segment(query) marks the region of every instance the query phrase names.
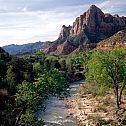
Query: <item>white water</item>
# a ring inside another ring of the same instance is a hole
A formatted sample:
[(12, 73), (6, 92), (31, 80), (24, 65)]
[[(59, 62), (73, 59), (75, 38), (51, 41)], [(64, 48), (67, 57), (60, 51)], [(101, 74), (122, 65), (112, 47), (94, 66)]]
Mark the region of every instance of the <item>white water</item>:
[[(47, 100), (46, 104), (46, 108), (45, 112), (40, 112), (38, 113), (38, 117), (39, 119), (43, 119), (45, 123), (45, 126), (77, 126), (77, 124), (75, 120), (76, 119), (73, 119), (69, 117), (68, 116), (68, 112), (66, 107), (65, 106), (64, 100), (59, 100), (59, 99), (55, 97), (51, 97)], [(79, 82), (72, 83), (69, 89), (70, 90), (70, 94), (72, 97), (75, 93), (76, 95), (76, 91), (78, 87), (82, 84), (83, 84), (83, 81), (79, 81)]]

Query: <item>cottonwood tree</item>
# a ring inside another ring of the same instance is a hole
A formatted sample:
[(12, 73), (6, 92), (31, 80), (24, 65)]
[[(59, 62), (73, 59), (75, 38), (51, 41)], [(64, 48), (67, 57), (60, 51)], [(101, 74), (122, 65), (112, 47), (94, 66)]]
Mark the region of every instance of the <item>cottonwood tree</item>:
[(119, 47), (117, 48), (116, 48), (111, 51), (106, 51), (108, 52), (102, 51), (94, 51), (94, 53), (92, 53), (91, 58), (88, 63), (88, 72), (86, 74), (87, 81), (92, 82), (94, 82), (100, 84), (104, 84), (108, 86), (110, 86), (114, 88), (114, 92), (115, 92), (117, 108), (120, 109), (121, 99), (123, 91), (126, 86), (126, 49), (122, 48), (123, 47)]

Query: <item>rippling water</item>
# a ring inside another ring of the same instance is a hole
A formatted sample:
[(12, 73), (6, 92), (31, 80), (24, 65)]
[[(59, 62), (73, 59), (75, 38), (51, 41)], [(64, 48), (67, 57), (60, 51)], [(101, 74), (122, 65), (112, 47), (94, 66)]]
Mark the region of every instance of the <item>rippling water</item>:
[[(68, 112), (64, 102), (64, 100), (59, 100), (59, 99), (55, 97), (51, 97), (47, 100), (46, 104), (46, 108), (45, 112), (38, 112), (38, 118), (40, 119), (42, 118), (44, 120), (45, 124), (45, 126), (77, 126), (77, 125), (76, 121), (69, 117), (68, 116)], [(73, 96), (76, 92), (76, 91), (79, 86), (80, 85), (84, 82), (83, 81), (79, 81), (79, 82), (72, 83), (69, 89), (70, 91), (70, 95)]]

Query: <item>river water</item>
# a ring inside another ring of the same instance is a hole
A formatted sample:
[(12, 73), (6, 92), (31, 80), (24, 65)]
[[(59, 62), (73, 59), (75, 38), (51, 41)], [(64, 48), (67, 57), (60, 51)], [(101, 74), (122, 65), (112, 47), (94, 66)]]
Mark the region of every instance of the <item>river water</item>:
[[(71, 117), (68, 116), (68, 112), (66, 107), (65, 104), (65, 100), (59, 100), (58, 98), (54, 97), (50, 97), (46, 102), (46, 108), (45, 112), (39, 112), (38, 115), (38, 119), (43, 119), (45, 123), (45, 126), (77, 126), (77, 124), (76, 120), (71, 118)], [(75, 95), (78, 88), (81, 84), (83, 84), (84, 81), (80, 81), (72, 83), (71, 84), (69, 89), (70, 93), (70, 97), (69, 98), (74, 95)]]

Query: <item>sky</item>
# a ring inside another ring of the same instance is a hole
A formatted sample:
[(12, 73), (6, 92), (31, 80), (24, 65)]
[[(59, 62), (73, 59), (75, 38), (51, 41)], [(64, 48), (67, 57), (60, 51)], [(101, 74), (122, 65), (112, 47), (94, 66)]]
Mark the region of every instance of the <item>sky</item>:
[(103, 12), (114, 14), (118, 14), (122, 16), (126, 16), (126, 8), (125, 10), (126, 4), (126, 0), (0, 0), (0, 46), (2, 46), (12, 44), (20, 44), (31, 43), (39, 41), (53, 41), (57, 39), (62, 26), (62, 25), (66, 25), (66, 26), (70, 25), (74, 22), (75, 18), (82, 14), (93, 4), (94, 4), (100, 8), (101, 8)]

